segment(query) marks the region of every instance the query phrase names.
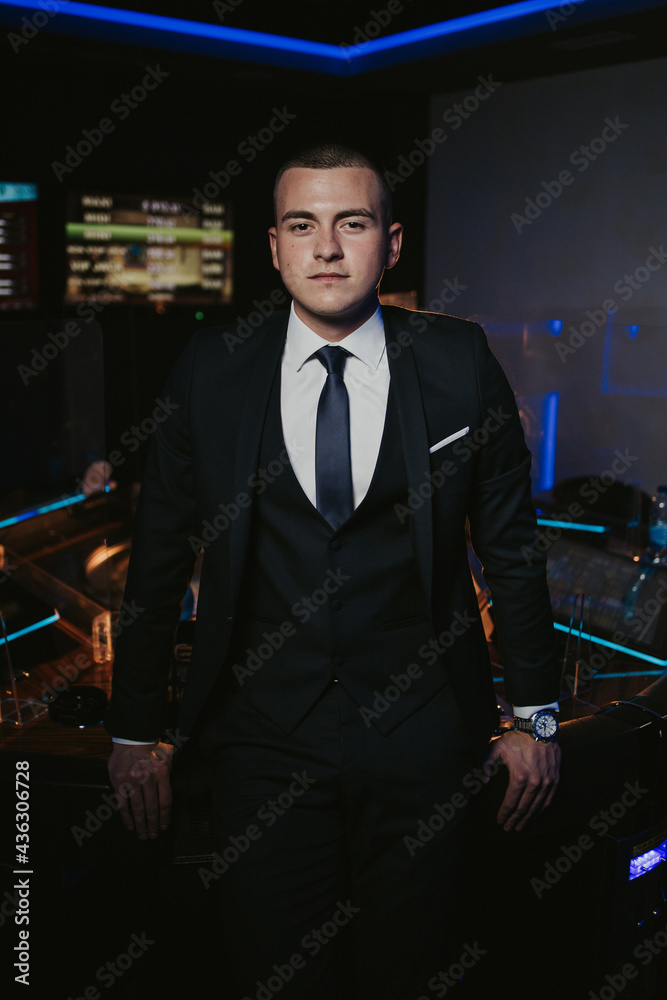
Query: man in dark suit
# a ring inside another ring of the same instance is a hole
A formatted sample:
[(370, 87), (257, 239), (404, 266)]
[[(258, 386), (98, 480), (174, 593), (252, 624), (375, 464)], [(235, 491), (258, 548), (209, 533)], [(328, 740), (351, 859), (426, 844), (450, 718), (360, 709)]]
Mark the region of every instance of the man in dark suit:
[[(116, 742), (109, 767), (113, 783), (133, 786), (121, 816), (144, 839), (169, 824), (169, 758), (160, 742), (172, 631), (196, 552), (204, 546), (195, 646), (178, 728), (202, 753), (212, 793), (219, 848), (219, 887), (241, 996), (257, 998), (284, 990), (285, 997), (416, 999), (447, 965), (461, 840), (470, 798), (480, 790), (478, 764), (507, 766), (510, 781), (498, 818), (507, 831), (520, 828), (551, 801), (558, 780), (559, 750), (553, 739), (559, 688), (543, 562), (522, 557), (535, 535), (527, 451), (512, 393), (478, 326), (455, 318), (378, 306), (378, 289), (383, 270), (397, 263), (403, 228), (391, 219), (389, 193), (381, 173), (362, 154), (339, 147), (319, 147), (286, 164), (275, 183), (276, 223), (269, 231), (273, 261), (293, 299), (290, 313), (270, 317), (242, 344), (223, 327), (195, 336), (174, 369), (167, 391), (173, 414), (155, 433), (142, 487), (126, 595), (143, 613), (118, 637), (109, 727)], [(491, 590), (509, 698), (515, 703), (516, 729), (490, 741), (498, 719), (487, 652), (467, 559), (465, 520)]]

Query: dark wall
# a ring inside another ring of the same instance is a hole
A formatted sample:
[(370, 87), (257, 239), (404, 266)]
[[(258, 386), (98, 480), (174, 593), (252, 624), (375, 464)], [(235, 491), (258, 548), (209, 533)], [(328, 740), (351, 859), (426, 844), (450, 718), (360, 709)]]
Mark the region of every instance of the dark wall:
[(523, 400), (536, 393), (560, 393), (555, 477), (586, 476), (609, 469), (619, 448), (632, 456), (622, 477), (652, 494), (667, 472), (664, 429), (667, 416), (667, 197), (667, 111), (664, 98), (667, 60), (662, 58), (516, 82), (502, 82), (456, 125), (456, 107), (466, 100), (466, 91), (444, 94), (432, 100), (430, 126), (445, 129), (447, 137), (430, 160), (426, 257), (426, 306), (444, 295), (455, 276), (460, 291), (450, 311), (483, 318), (494, 348)]

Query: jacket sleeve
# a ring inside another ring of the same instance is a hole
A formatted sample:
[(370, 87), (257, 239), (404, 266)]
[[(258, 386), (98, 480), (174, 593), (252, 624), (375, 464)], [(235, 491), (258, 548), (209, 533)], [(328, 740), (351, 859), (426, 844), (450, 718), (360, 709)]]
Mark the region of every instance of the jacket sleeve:
[(135, 518), (132, 547), (123, 607), (131, 609), (130, 624), (119, 627), (116, 642), (111, 703), (105, 724), (112, 736), (138, 741), (158, 739), (163, 727), (168, 676), (172, 653), (174, 633), (197, 553), (188, 543), (196, 518), (189, 416), (190, 389), (196, 346), (195, 336), (175, 366), (162, 396), (164, 415), (151, 440)]
[(504, 667), (506, 697), (517, 705), (547, 704), (557, 700), (560, 688), (550, 599), (546, 579), (546, 555), (536, 550), (537, 523), (531, 496), (530, 464), (531, 457), (525, 442), (514, 395), (500, 366), (491, 352), (482, 329), (477, 326), (475, 347), (482, 433), (488, 435), (477, 464), (476, 479), (469, 511), (469, 518), (473, 547), (483, 566), (484, 576), (492, 594), (501, 661)]

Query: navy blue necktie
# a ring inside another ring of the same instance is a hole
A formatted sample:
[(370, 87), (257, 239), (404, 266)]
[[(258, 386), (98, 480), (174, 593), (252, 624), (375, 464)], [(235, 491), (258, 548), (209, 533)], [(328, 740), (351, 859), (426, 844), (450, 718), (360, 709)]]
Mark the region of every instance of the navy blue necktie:
[(315, 356), (327, 369), (327, 377), (319, 399), (317, 415), (315, 461), (316, 483), (316, 505), (318, 510), (336, 530), (352, 515), (354, 508), (351, 470), (349, 400), (343, 377), (344, 368), (349, 353), (340, 347), (326, 346), (316, 352)]

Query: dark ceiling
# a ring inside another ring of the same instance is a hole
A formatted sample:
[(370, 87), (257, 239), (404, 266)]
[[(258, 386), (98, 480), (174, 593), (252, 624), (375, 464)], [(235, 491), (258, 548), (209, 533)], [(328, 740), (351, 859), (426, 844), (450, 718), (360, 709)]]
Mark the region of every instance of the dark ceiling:
[[(615, 7), (614, 3), (581, 0), (532, 17), (528, 34), (491, 42), (480, 32), (466, 38), (464, 47), (406, 63), (338, 79), (309, 73), (307, 77), (329, 94), (334, 87), (380, 93), (399, 92), (416, 96), (441, 93), (467, 86), (478, 74), (491, 72), (506, 82), (664, 56), (667, 5), (656, 6), (615, 17), (601, 16)], [(342, 45), (358, 44), (369, 29), (380, 37), (500, 6), (495, 3), (436, 2), (425, 0), (313, 0), (301, 3), (279, 4), (266, 0), (126, 0), (113, 6), (173, 17)], [(141, 58), (146, 45), (87, 39), (69, 35), (57, 18), (30, 43), (31, 49), (39, 49), (48, 57), (66, 57), (70, 54), (104, 63)], [(208, 70), (230, 82), (270, 86), (272, 81), (302, 83), (304, 71), (199, 54), (195, 58), (209, 62)], [(0, 21), (16, 20), (20, 12), (0, 3)], [(170, 59), (192, 61), (191, 53), (171, 53)]]

